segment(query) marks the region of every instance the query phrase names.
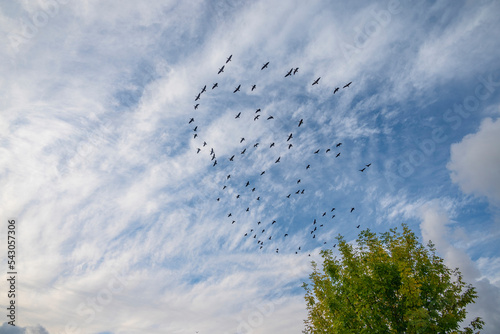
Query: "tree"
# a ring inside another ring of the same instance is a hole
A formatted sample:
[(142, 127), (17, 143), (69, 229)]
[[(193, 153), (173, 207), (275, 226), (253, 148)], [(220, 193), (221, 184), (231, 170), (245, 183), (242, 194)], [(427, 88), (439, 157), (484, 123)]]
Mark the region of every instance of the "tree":
[(320, 252), (324, 261), (322, 271), (318, 270), (317, 263), (312, 262), (313, 272), (310, 276), (311, 284), (304, 284), (308, 315), (303, 333), (471, 333), (482, 328), (484, 323), (480, 318), (476, 318), (464, 329), (460, 331), (460, 324), (466, 317), (465, 307), (477, 297), (475, 288), (464, 282), (458, 269), (452, 270), (445, 266), (442, 259), (436, 255), (434, 245), (430, 241), (425, 248), (407, 225), (402, 224), (403, 234), (399, 233), (396, 228), (382, 234), (378, 237), (368, 229), (359, 233), (356, 247), (346, 242), (342, 236), (337, 237), (341, 259), (334, 258), (331, 250), (324, 250)]

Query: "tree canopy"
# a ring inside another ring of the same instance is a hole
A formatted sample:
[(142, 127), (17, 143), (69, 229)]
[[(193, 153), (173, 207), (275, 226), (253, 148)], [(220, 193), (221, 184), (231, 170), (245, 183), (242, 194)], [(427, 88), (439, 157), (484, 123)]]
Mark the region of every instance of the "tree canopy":
[(479, 318), (475, 318), (465, 329), (460, 329), (460, 324), (466, 317), (466, 304), (473, 303), (477, 295), (474, 287), (464, 282), (458, 268), (453, 270), (444, 265), (443, 259), (436, 255), (435, 247), (430, 240), (425, 248), (407, 225), (402, 224), (403, 234), (399, 233), (396, 228), (382, 234), (378, 237), (368, 229), (360, 232), (355, 246), (347, 243), (341, 235), (337, 237), (341, 258), (333, 257), (333, 250), (323, 250), (321, 254), (323, 261), (323, 267), (320, 271), (316, 262), (312, 262), (313, 272), (310, 276), (311, 283), (302, 285), (306, 291), (305, 297), (308, 313), (303, 333), (471, 333), (482, 328), (485, 323)]

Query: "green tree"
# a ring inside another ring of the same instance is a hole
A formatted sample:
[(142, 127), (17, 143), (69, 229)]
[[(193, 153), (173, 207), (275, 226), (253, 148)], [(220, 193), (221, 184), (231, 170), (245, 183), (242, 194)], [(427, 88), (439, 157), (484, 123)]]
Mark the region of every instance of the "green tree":
[(471, 333), (482, 328), (484, 323), (480, 318), (476, 318), (464, 329), (460, 330), (460, 322), (466, 318), (466, 304), (473, 303), (477, 295), (474, 287), (464, 282), (458, 269), (452, 270), (445, 266), (442, 259), (436, 255), (434, 245), (430, 241), (426, 247), (421, 244), (413, 232), (404, 223), (402, 236), (395, 228), (378, 236), (368, 230), (360, 232), (356, 246), (347, 243), (341, 235), (337, 237), (341, 259), (334, 258), (331, 250), (322, 250), (323, 270), (319, 271), (316, 263), (312, 262), (313, 272), (310, 276), (311, 284), (304, 284), (308, 315), (303, 333)]

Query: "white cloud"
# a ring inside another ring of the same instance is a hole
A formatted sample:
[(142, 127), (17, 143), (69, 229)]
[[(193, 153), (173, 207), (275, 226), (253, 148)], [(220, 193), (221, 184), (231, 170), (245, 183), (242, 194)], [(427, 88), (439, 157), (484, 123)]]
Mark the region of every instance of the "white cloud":
[[(476, 289), (478, 296), (475, 304), (469, 304), (467, 307), (468, 314), (464, 324), (467, 324), (476, 317), (481, 317), (486, 323), (485, 329), (482, 333), (496, 333), (498, 328), (500, 328), (500, 320), (497, 315), (500, 314), (500, 288), (490, 282), (488, 278), (483, 278), (478, 268), (478, 263), (473, 262), (465, 250), (457, 247), (450, 243), (449, 238), (452, 229), (449, 225), (451, 223), (445, 210), (440, 207), (437, 201), (433, 201), (422, 207), (421, 212), (422, 221), (420, 225), (422, 235), (425, 243), (430, 240), (434, 243), (439, 255), (444, 258), (446, 265), (450, 268), (458, 268), (463, 275), (464, 281), (473, 285)], [(500, 273), (496, 271), (495, 275), (497, 280)], [(484, 262), (479, 261), (479, 266)]]
[(487, 197), (491, 204), (500, 205), (500, 175), (499, 171), (500, 161), (500, 151), (497, 146), (500, 141), (500, 121), (487, 118), (481, 122), (478, 132), (465, 136), (462, 141), (451, 146), (451, 157), (447, 167), (451, 172), (451, 177), (454, 183), (458, 184), (464, 193)]

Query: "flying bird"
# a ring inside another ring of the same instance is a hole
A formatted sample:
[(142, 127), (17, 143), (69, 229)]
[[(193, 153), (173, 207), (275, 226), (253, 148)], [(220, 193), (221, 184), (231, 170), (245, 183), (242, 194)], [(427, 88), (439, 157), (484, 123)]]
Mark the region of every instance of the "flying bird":
[(303, 124), (303, 120), (302, 118), (299, 122), (298, 127), (299, 127)]
[(291, 132), (290, 135), (288, 137), (287, 141), (288, 141), (293, 138), (293, 134)]
[(297, 182), (298, 185), (301, 181), (301, 179), (298, 179)]
[(195, 126), (195, 129), (194, 127), (193, 131), (197, 131), (197, 126)]
[(219, 69), (218, 74), (219, 74), (223, 72), (224, 72), (224, 66), (223, 66)]
[(276, 144), (274, 142), (270, 144), (270, 148), (274, 146)]
[(257, 148), (259, 144), (260, 143), (255, 143), (254, 146), (254, 148)]
[(227, 175), (227, 179), (229, 179), (231, 175), (229, 175), (231, 174)]
[(243, 154), (246, 152), (246, 148), (240, 153)]
[(274, 119), (274, 117), (272, 116), (270, 116), (266, 119), (269, 120)]
[(261, 112), (261, 109), (260, 108), (256, 110), (255, 113)]
[(217, 87), (218, 87), (218, 83), (214, 83), (212, 87), (212, 90)]
[(213, 165), (214, 168), (217, 164), (217, 161), (216, 159)]
[(195, 132), (194, 137), (195, 138), (198, 136)]
[(199, 147), (197, 150), (197, 155), (201, 150)]
[(260, 115), (256, 115), (254, 118), (254, 120), (255, 122), (258, 118), (259, 120)]
[(364, 166), (369, 167), (371, 166), (371, 163), (368, 164)]
[(335, 156), (338, 157), (339, 157), (341, 153), (340, 152)]
[(354, 207), (353, 208), (352, 207), (350, 211), (351, 213), (356, 209)]
[(230, 60), (231, 62), (232, 56), (233, 55), (231, 55), (227, 58), (226, 63), (227, 64)]
[(251, 89), (252, 92), (256, 87), (256, 85), (254, 84)]
[(197, 104), (195, 105), (194, 106), (195, 111), (199, 106), (199, 104)]
[(318, 84), (321, 77), (318, 78), (314, 81), (312, 85), (314, 85)]
[(363, 171), (367, 168), (365, 167), (363, 168), (360, 170), (358, 171), (363, 172), (365, 172)]
[(310, 165), (308, 165), (307, 164), (306, 169), (309, 169), (310, 167)]
[(239, 193), (236, 197), (238, 200), (240, 197)]
[(290, 198), (291, 194), (289, 194), (285, 197)]
[(326, 212), (324, 212), (322, 216), (325, 216), (326, 214)]
[(297, 73), (299, 68), (298, 67), (296, 68), (295, 69), (293, 72), (294, 75)]
[(235, 119), (240, 118), (241, 112), (239, 112), (235, 117)]
[(340, 143), (339, 143), (335, 146), (338, 147), (342, 145), (341, 141)]
[(350, 86), (352, 82), (350, 82), (343, 87), (344, 88), (346, 88)]
[(248, 180), (245, 186), (248, 187), (250, 184), (250, 182)]
[(276, 163), (280, 162), (280, 157), (274, 162)]
[(320, 152), (319, 148), (318, 150), (314, 152), (314, 154), (318, 154)]
[(339, 89), (339, 87), (336, 87), (333, 93), (334, 95)]
[(233, 215), (230, 213), (229, 212), (228, 217), (231, 217)]
[(272, 225), (277, 222), (276, 221), (276, 220), (273, 220)]
[(196, 96), (195, 101), (196, 101), (200, 99), (201, 93), (200, 93)]
[(332, 208), (331, 211), (332, 212), (336, 209), (334, 208)]
[(191, 118), (188, 124), (192, 123), (193, 121), (194, 123), (194, 118)]
[(268, 62), (264, 64), (261, 69), (262, 70), (268, 67), (269, 63), (270, 62)]
[(261, 175), (261, 176), (265, 174), (265, 171), (262, 171), (260, 175)]
[(240, 141), (241, 144), (245, 139), (243, 136)]
[(359, 226), (361, 225), (357, 225), (357, 228), (361, 227)]
[(328, 148), (325, 153), (327, 153), (331, 151), (329, 148)]
[(205, 85), (200, 93), (201, 94), (205, 92), (206, 92), (206, 87), (208, 86)]
[(288, 149), (292, 149), (290, 148), (294, 146), (291, 144), (289, 144)]
[(204, 147), (208, 144), (204, 141), (203, 146)]
[(294, 69), (293, 68), (284, 76), (286, 77), (290, 76), (292, 73)]
[(232, 156), (229, 160), (229, 161), (233, 161), (233, 160), (235, 156), (236, 155), (232, 155)]
[(239, 90), (240, 92), (241, 83), (240, 86), (239, 84), (233, 92), (234, 93), (238, 92)]

